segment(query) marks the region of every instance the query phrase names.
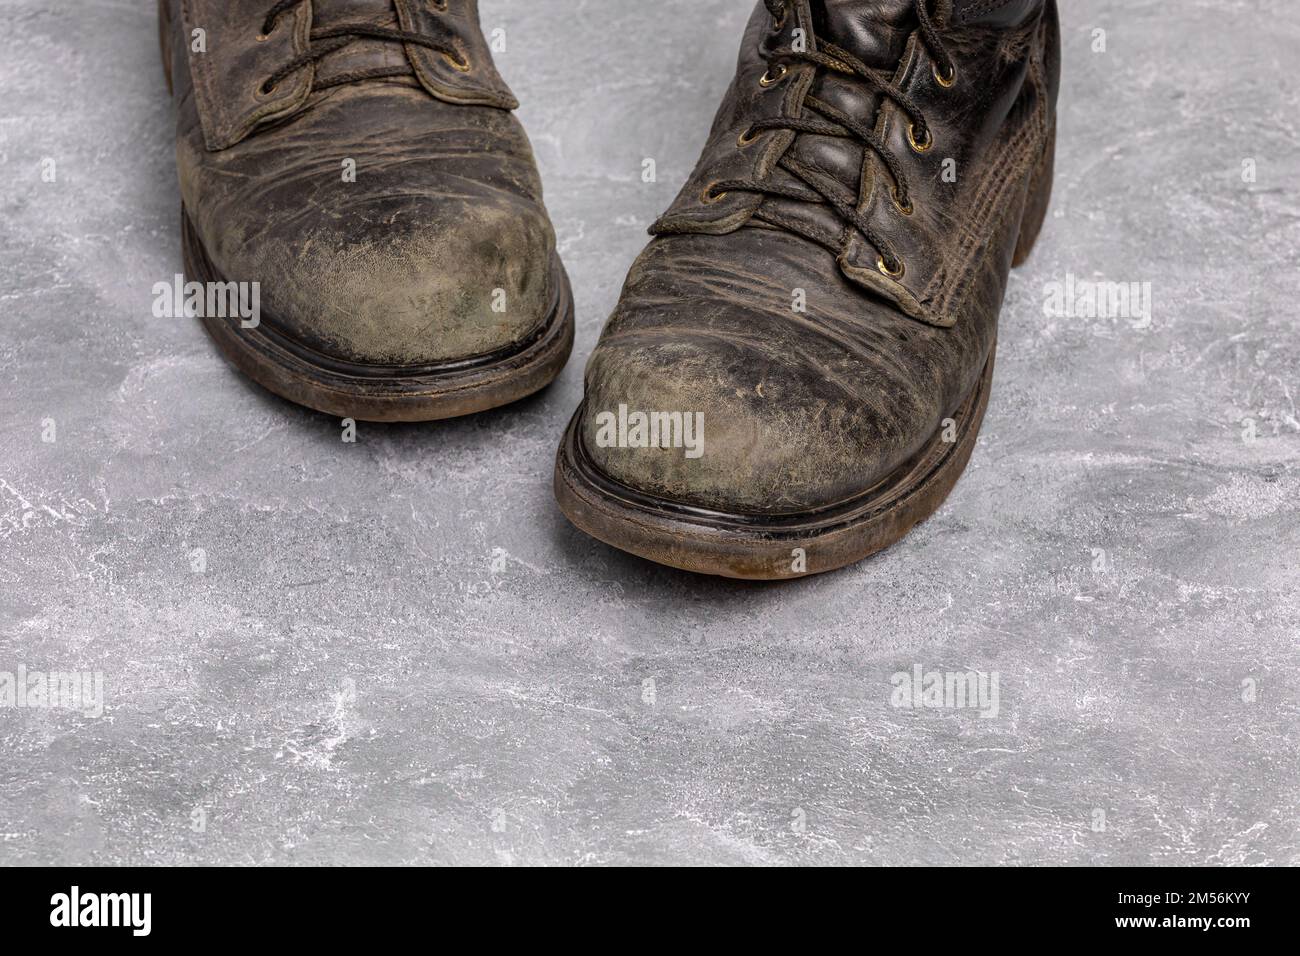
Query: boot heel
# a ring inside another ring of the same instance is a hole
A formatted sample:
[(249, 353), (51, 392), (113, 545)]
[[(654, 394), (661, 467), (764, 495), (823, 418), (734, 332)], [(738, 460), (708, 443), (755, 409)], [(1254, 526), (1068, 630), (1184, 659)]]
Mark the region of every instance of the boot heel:
[(1023, 265), (1029, 258), (1043, 226), (1049, 206), (1053, 187), (1056, 132), (1053, 128), (1040, 163), (1031, 180), (1028, 197), (1012, 264), (1014, 268)]
[(174, 94), (174, 88), (172, 76), (172, 32), (167, 0), (158, 0), (158, 13), (160, 48), (165, 79), (169, 94)]

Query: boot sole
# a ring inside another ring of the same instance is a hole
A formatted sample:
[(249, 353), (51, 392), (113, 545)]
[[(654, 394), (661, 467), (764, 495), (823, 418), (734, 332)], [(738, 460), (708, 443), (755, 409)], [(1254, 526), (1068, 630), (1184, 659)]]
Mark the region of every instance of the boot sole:
[[(691, 572), (748, 580), (784, 580), (828, 572), (856, 563), (894, 544), (941, 507), (969, 463), (988, 406), (996, 354), (995, 340), (978, 384), (952, 417), (956, 423), (956, 440), (944, 442), (942, 429), (932, 437), (923, 450), (882, 483), (849, 502), (797, 515), (768, 517), (714, 512), (647, 495), (620, 483), (603, 473), (587, 456), (579, 431), (583, 408), (571, 420), (557, 458), (554, 483), (560, 509), (576, 527), (604, 543), (655, 562)], [(1053, 131), (1039, 165), (1030, 181), (1012, 266), (1021, 266), (1029, 257), (1044, 224), (1053, 182), (1055, 135)]]
[[(568, 361), (574, 341), (574, 307), (569, 280), (557, 255), (550, 264), (555, 297), (545, 322), (527, 340), (498, 352), (465, 360), (417, 367), (371, 367), (342, 362), (316, 352), (277, 331), (274, 319), (264, 315), (258, 328), (243, 328), (237, 318), (202, 317), (201, 323), (226, 358), (240, 371), (264, 388), (285, 399), (337, 417), (376, 422), (421, 422), (459, 417), (507, 405), (542, 390), (555, 379)], [(224, 282), (210, 261), (188, 215), (182, 210), (183, 257), (188, 279), (201, 282)]]

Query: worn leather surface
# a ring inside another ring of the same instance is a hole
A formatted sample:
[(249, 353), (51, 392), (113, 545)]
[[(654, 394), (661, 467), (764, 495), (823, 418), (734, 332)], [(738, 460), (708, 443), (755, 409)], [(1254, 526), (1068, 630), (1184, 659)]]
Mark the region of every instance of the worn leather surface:
[[(478, 25), (476, 0), (449, 0), (445, 13), (420, 0), (309, 0), (283, 17), (266, 39), (257, 38), (273, 0), (164, 0), (172, 27), (172, 81), (177, 113), (177, 159), (183, 203), (214, 265), (227, 281), (260, 281), (263, 319), (292, 340), (333, 360), (364, 366), (411, 367), (471, 358), (507, 348), (527, 338), (546, 320), (554, 295), (554, 237), (529, 141), (511, 111), (515, 100), (497, 74)], [(472, 67), (462, 72), (440, 53), (409, 44), (363, 39), (284, 79), (268, 94), (261, 91), (266, 80), (306, 49), (311, 28), (357, 22), (422, 33), (453, 45)], [(401, 65), (410, 75), (318, 88), (331, 79), (360, 71)], [(208, 53), (191, 51), (192, 30), (206, 29)], [(343, 181), (345, 159), (356, 161), (356, 182)]]
[[(639, 259), (588, 366), (582, 432), (587, 453), (609, 476), (647, 494), (694, 506), (759, 515), (798, 513), (844, 501), (875, 487), (928, 442), (977, 384), (996, 338), (997, 319), (1032, 176), (1042, 163), (1055, 120), (1059, 38), (1054, 0), (979, 0), (933, 4), (957, 72), (954, 86), (942, 87), (919, 36), (913, 0), (793, 0), (781, 31), (759, 3), (744, 37), (735, 81), (724, 99), (702, 159), (673, 206), (651, 230), (657, 235)], [(831, 42), (891, 77), (921, 106), (936, 142), (926, 154), (910, 149), (902, 110), (854, 79), (801, 63), (770, 89), (760, 86), (771, 48), (787, 45), (794, 28), (806, 29), (814, 44)], [(898, 279), (881, 274), (876, 250), (830, 206), (736, 190), (711, 203), (704, 198), (711, 183), (747, 177), (795, 182), (782, 165), (792, 158), (834, 179), (892, 245), (907, 267)], [(810, 92), (876, 129), (907, 170), (914, 212), (903, 216), (893, 201), (893, 185), (882, 162), (858, 140), (785, 131), (764, 133), (747, 146), (737, 142), (758, 116), (798, 115)], [(595, 415), (623, 404), (637, 410), (705, 412), (706, 452), (690, 461), (677, 450), (597, 447)], [(792, 310), (796, 289), (806, 293), (807, 313)], [(941, 176), (945, 159), (955, 162), (956, 183)]]

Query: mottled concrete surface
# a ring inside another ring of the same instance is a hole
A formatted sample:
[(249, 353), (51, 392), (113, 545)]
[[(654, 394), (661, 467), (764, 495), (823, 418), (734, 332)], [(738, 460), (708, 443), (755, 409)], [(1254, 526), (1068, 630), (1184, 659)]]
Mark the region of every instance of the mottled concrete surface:
[[(575, 532), (556, 511), (549, 487), (554, 447), (580, 394), (582, 366), (645, 233), (693, 165), (731, 68), (749, 0), (483, 0), (485, 25), (508, 29), (500, 67), (522, 99), (579, 306), (576, 356), (554, 388), (519, 407), (427, 428), (362, 426), (356, 444), (341, 443), (338, 422), (269, 397), (231, 372), (193, 322), (152, 318), (151, 286), (180, 269), (169, 103), (159, 74), (152, 0), (0, 1), (0, 672), (98, 670), (104, 677), (104, 715), (0, 707), (0, 863), (1300, 863), (1297, 809), (1300, 660), (1300, 349), (1295, 336), (1300, 277), (1299, 7), (1289, 0), (1065, 0), (1066, 63), (1055, 212), (1033, 260), (1010, 284), (993, 405), (971, 468), (944, 509), (900, 545), (859, 567), (806, 582), (760, 587), (692, 577), (621, 555)], [(999, 715), (891, 707), (891, 674), (915, 668), (997, 672)], [(1152, 320), (1045, 316), (1048, 284), (1066, 277), (1152, 283)], [(641, 182), (642, 158), (658, 160), (659, 183)]]

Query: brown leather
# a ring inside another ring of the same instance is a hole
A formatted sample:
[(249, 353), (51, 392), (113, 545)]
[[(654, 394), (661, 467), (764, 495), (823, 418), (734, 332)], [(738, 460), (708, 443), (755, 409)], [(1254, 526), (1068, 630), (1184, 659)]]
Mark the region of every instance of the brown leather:
[[(1055, 0), (941, 0), (928, 5), (956, 68), (956, 82), (945, 88), (920, 34), (915, 0), (789, 0), (778, 23), (760, 2), (745, 32), (735, 81), (726, 95), (700, 162), (637, 262), (588, 366), (579, 431), (586, 456), (608, 477), (635, 492), (674, 503), (738, 514), (794, 515), (845, 501), (877, 487), (928, 443), (979, 383), (996, 340), (997, 320), (1033, 180), (1049, 158), (1059, 80), (1059, 31)], [(677, 449), (599, 447), (596, 415), (622, 406), (649, 411), (699, 411), (705, 414), (705, 454), (693, 460)], [(805, 31), (811, 48), (843, 49), (896, 85), (923, 111), (935, 145), (919, 153), (908, 142), (908, 117), (896, 102), (843, 73), (797, 62), (772, 86), (772, 51), (790, 45), (796, 29)], [(882, 160), (858, 139), (789, 131), (768, 131), (744, 141), (756, 119), (803, 116), (811, 94), (876, 131), (908, 176), (912, 213), (906, 216), (894, 201), (894, 183)], [(801, 186), (793, 167), (811, 171), (843, 193), (866, 223), (886, 237), (906, 269), (900, 277), (884, 275), (878, 250), (830, 204), (736, 189), (717, 197), (712, 183), (754, 179), (791, 189)], [(806, 295), (807, 313), (791, 308), (800, 289)], [(945, 160), (956, 173), (955, 183), (944, 178)]]
[[(445, 10), (426, 0), (306, 0), (281, 15), (269, 33), (260, 33), (275, 0), (161, 0), (171, 31), (170, 74), (177, 111), (177, 158), (184, 209), (213, 267), (227, 281), (260, 281), (263, 323), (296, 349), (348, 367), (417, 368), (495, 354), (535, 337), (558, 299), (558, 257), (531, 146), (511, 111), (518, 103), (497, 73), (478, 23), (477, 0), (447, 0)], [(358, 23), (427, 37), (457, 52), (456, 57), (416, 44), (366, 38), (292, 72), (267, 89), (266, 82), (312, 48), (312, 30)], [(347, 81), (376, 68), (400, 69), (405, 75)], [(192, 50), (194, 30), (205, 30), (206, 52)], [(344, 160), (355, 161), (355, 182), (344, 182)]]

